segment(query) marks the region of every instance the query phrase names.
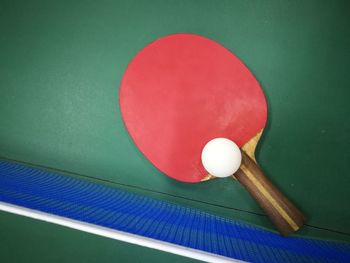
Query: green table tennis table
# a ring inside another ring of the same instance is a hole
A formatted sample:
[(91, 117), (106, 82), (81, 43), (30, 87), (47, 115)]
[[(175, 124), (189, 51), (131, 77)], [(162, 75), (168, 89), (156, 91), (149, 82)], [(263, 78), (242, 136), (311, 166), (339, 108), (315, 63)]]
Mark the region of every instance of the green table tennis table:
[[(193, 208), (213, 214), (259, 226), (273, 231), (273, 227), (262, 211), (241, 185), (230, 179), (215, 180), (201, 184), (187, 184), (175, 181), (163, 175), (145, 159), (131, 140), (122, 121), (118, 103), (120, 81), (128, 64), (140, 49), (157, 38), (177, 32), (194, 33), (208, 37), (226, 46), (247, 64), (260, 83), (267, 98), (269, 109), (268, 122), (257, 152), (257, 159), (268, 176), (307, 216), (307, 224), (295, 235), (303, 237), (350, 242), (350, 179), (348, 170), (350, 135), (350, 82), (347, 71), (350, 67), (350, 19), (348, 12), (350, 5), (345, 1), (194, 1), (127, 1), (4, 1), (0, 1), (0, 159), (13, 161), (75, 177), (82, 177), (139, 194)], [(118, 261), (141, 262), (193, 262), (190, 259), (125, 243), (6, 213), (0, 212), (0, 239), (6, 241), (0, 247), (0, 262), (105, 262)]]

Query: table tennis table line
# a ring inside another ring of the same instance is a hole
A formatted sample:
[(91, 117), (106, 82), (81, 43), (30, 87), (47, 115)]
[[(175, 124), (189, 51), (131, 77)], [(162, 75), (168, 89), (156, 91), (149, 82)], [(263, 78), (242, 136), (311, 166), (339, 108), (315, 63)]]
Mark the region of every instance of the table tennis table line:
[(76, 220), (43, 212), (40, 211), (19, 206), (0, 201), (0, 210), (6, 212), (23, 216), (38, 220), (55, 224), (93, 234), (129, 243), (138, 245), (149, 248), (168, 252), (174, 254), (207, 262), (229, 263), (235, 262), (239, 263), (244, 261), (226, 257), (178, 245), (129, 233), (108, 228)]

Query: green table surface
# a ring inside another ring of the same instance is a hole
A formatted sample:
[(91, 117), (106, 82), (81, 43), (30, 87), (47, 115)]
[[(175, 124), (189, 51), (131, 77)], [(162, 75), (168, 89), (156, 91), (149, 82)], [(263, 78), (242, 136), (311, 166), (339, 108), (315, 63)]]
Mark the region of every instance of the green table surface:
[(350, 65), (350, 18), (348, 1), (196, 1), (192, 0), (164, 1), (12, 1), (0, 1), (0, 153), (2, 157), (110, 182), (118, 187), (172, 201), (228, 217), (246, 221), (272, 229), (271, 225), (255, 202), (238, 183), (230, 179), (216, 180), (200, 184), (187, 184), (175, 181), (162, 174), (145, 159), (130, 139), (121, 118), (118, 102), (120, 80), (129, 62), (141, 48), (159, 37), (178, 32), (196, 33), (210, 38), (226, 46), (246, 63), (261, 84), (267, 98), (269, 110), (268, 123), (257, 153), (257, 159), (270, 179), (306, 213), (308, 225), (298, 233), (304, 235), (350, 241), (350, 179), (348, 169), (350, 158), (350, 80), (348, 76)]
[(0, 212), (0, 223), (1, 229), (6, 229), (6, 231), (1, 231), (1, 236), (0, 261), (5, 263), (25, 263), (32, 262), (69, 263), (73, 262), (96, 263), (121, 262), (161, 262), (184, 263), (194, 263), (199, 261), (168, 253), (98, 236), (56, 225), (2, 212)]

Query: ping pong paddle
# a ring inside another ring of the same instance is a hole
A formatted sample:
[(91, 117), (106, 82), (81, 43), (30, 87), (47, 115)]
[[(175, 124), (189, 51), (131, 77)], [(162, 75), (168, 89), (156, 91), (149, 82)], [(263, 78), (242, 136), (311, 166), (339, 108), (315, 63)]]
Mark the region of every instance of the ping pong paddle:
[(304, 216), (264, 175), (255, 160), (255, 149), (266, 123), (267, 117), (267, 103), (263, 92), (258, 82), (250, 71), (236, 56), (223, 46), (212, 40), (198, 35), (181, 33), (167, 36), (154, 41), (142, 49), (129, 64), (121, 81), (120, 96), (120, 108), (125, 125), (134, 142), (147, 159), (162, 172), (171, 178), (184, 182), (195, 183), (204, 181), (212, 178), (204, 168), (201, 162), (201, 152), (206, 143), (215, 137), (224, 137), (233, 141), (240, 147), (242, 155), (242, 164), (234, 176), (249, 192), (257, 201), (282, 235), (287, 235), (299, 229), (304, 221)]

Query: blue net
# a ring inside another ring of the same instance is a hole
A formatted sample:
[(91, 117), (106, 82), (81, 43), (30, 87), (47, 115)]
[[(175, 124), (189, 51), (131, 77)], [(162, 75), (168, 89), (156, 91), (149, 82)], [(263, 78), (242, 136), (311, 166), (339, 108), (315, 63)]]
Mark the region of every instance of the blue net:
[(251, 262), (350, 262), (350, 244), (294, 237), (284, 238), (272, 232), (244, 223), (217, 216), (200, 211), (107, 186), (67, 176), (40, 170), (22, 165), (0, 160), (0, 201), (9, 203), (44, 212), (143, 236), (213, 253), (224, 256)]

